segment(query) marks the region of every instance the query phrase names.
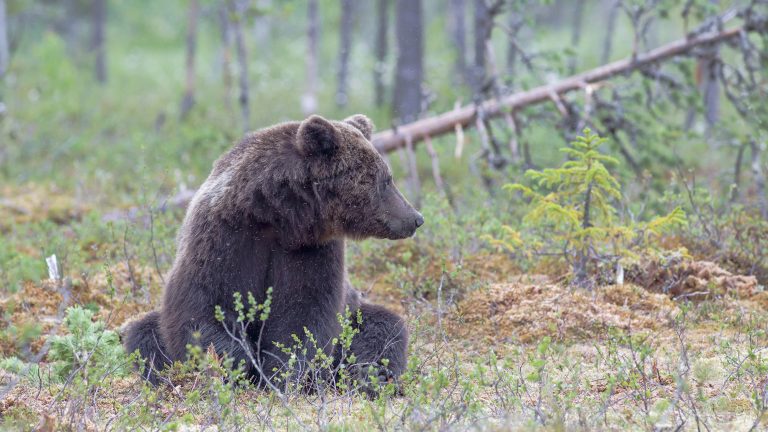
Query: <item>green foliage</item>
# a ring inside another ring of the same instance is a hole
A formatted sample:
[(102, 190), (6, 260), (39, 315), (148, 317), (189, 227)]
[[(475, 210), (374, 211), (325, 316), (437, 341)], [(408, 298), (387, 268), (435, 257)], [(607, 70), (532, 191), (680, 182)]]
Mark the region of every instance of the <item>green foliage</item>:
[(620, 220), (617, 206), (623, 199), (620, 182), (608, 168), (618, 165), (618, 161), (612, 157), (601, 153), (599, 147), (607, 141), (585, 128), (583, 136), (579, 136), (570, 146), (561, 150), (569, 159), (559, 167), (541, 170), (529, 170), (525, 173), (532, 186), (517, 183), (504, 185), (505, 190), (520, 194), (529, 201), (528, 209), (523, 221), (539, 235), (530, 239), (507, 225), (498, 239), (491, 238), (492, 243), (513, 251), (532, 246), (534, 251), (549, 248), (548, 252), (561, 251), (563, 257), (572, 267), (575, 284), (583, 285), (587, 282), (589, 262), (594, 260), (617, 259), (631, 254), (648, 240), (672, 229), (686, 224), (685, 213), (678, 207), (666, 215), (653, 218), (646, 223), (625, 223)]
[(67, 379), (72, 373), (87, 380), (92, 379), (98, 379), (106, 374), (113, 374), (119, 376), (126, 375), (129, 369), (128, 362), (116, 331), (106, 330), (104, 322), (93, 320), (93, 312), (78, 306), (68, 308), (64, 322), (67, 331), (67, 335), (55, 335), (49, 339), (51, 344), (48, 355), (55, 376), (61, 379)]
[(44, 260), (36, 257), (31, 257), (22, 253), (18, 253), (12, 245), (9, 239), (5, 235), (0, 235), (0, 287), (12, 293), (17, 292), (21, 287), (21, 281), (38, 280), (44, 276), (45, 272)]
[(0, 359), (0, 369), (16, 375), (20, 375), (29, 382), (33, 384), (39, 384), (39, 378), (42, 376), (39, 365), (32, 363), (27, 363), (14, 356)]

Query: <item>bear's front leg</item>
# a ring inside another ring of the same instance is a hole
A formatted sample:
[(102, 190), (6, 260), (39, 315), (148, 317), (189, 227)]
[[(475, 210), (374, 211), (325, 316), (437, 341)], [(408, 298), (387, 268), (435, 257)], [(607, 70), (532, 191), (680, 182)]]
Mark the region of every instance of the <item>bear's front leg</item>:
[[(355, 355), (355, 363), (351, 368), (355, 376), (361, 383), (365, 383), (361, 389), (370, 396), (375, 396), (379, 390), (379, 386), (391, 381), (397, 382), (407, 366), (408, 331), (403, 319), (393, 312), (381, 306), (363, 302), (360, 306), (362, 317), (362, 323), (355, 325), (359, 331), (353, 338), (350, 348), (351, 353)], [(379, 382), (371, 382), (371, 375)]]
[(190, 325), (188, 344), (199, 346), (204, 352), (212, 346), (217, 355), (224, 357), (225, 356), (233, 360), (232, 368), (236, 368), (242, 364), (248, 373), (252, 375), (255, 365), (255, 350), (249, 339), (248, 335), (243, 333), (238, 329), (239, 323), (226, 321), (222, 323), (215, 320), (206, 320), (203, 322)]
[(270, 314), (265, 326), (265, 331), (257, 339), (265, 355), (265, 370), (269, 373), (276, 373), (281, 385), (294, 384), (302, 388), (324, 385), (331, 367), (325, 363), (331, 359), (334, 350), (333, 339), (338, 337), (341, 327), (337, 315), (342, 311), (345, 300), (343, 241), (335, 240), (322, 245), (289, 250), (278, 250), (273, 254), (272, 273), (273, 294)]

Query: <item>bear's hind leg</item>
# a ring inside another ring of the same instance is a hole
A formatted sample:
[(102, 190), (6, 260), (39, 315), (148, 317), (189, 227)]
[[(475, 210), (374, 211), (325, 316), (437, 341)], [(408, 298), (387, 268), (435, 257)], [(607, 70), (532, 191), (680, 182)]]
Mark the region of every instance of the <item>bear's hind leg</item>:
[(159, 334), (159, 312), (153, 311), (148, 313), (140, 319), (127, 324), (121, 332), (123, 336), (123, 342), (126, 352), (130, 354), (138, 350), (143, 362), (144, 369), (142, 375), (142, 377), (154, 385), (158, 385), (159, 379), (156, 372), (163, 370), (170, 360), (167, 356), (166, 351)]
[[(374, 367), (373, 371), (381, 384), (391, 381), (397, 381), (407, 366), (407, 355), (408, 333), (404, 320), (396, 314), (381, 306), (362, 302), (360, 308), (362, 315), (362, 323), (357, 326), (359, 333), (354, 336), (349, 350), (355, 355), (356, 363), (353, 368), (357, 370), (358, 379), (364, 382), (369, 382), (370, 367)], [(375, 395), (376, 391), (370, 386), (366, 386), (362, 389), (370, 395)]]

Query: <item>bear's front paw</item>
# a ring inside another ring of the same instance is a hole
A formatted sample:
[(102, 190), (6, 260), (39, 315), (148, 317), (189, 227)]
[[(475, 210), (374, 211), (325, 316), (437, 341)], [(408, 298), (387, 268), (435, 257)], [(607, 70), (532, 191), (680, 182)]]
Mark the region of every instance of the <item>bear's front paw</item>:
[(394, 385), (394, 393), (390, 393), (395, 396), (402, 396), (402, 391), (396, 375), (388, 368), (382, 365), (372, 365), (367, 367), (360, 367), (358, 371), (358, 390), (363, 393), (371, 399), (378, 397), (390, 383)]

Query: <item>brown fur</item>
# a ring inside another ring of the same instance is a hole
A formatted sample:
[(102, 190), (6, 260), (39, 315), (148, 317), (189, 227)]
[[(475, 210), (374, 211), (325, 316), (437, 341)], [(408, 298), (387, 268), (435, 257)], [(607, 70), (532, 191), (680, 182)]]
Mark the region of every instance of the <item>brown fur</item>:
[[(374, 126), (366, 116), (356, 115), (340, 123), (313, 116), (302, 122), (288, 122), (251, 133), (215, 162), (212, 172), (191, 201), (177, 240), (179, 249), (167, 281), (162, 308), (127, 327), (125, 345), (129, 353), (138, 349), (153, 370), (161, 369), (169, 362), (186, 358), (188, 344), (213, 345), (217, 352), (247, 362), (250, 374), (264, 382), (272, 379), (273, 370), (283, 368), (286, 357), (273, 343), (293, 344), (292, 333), (303, 338), (305, 326), (312, 333), (323, 351), (333, 353), (332, 340), (341, 332), (336, 316), (348, 306), (362, 311), (363, 323), (351, 349), (360, 363), (381, 365), (381, 359), (388, 358), (388, 375), (397, 378), (406, 366), (407, 331), (401, 318), (384, 308), (365, 303), (345, 279), (344, 237), (400, 239), (412, 235), (424, 219), (410, 206), (391, 181), (391, 171), (369, 141)], [(250, 292), (259, 303), (265, 302), (267, 287), (273, 287), (271, 314), (261, 330), (258, 322), (250, 327), (245, 346), (236, 342), (213, 317), (216, 304), (223, 309), (229, 326), (234, 323), (233, 293), (239, 292), (245, 300)], [(158, 377), (151, 370), (145, 376), (155, 383)]]

